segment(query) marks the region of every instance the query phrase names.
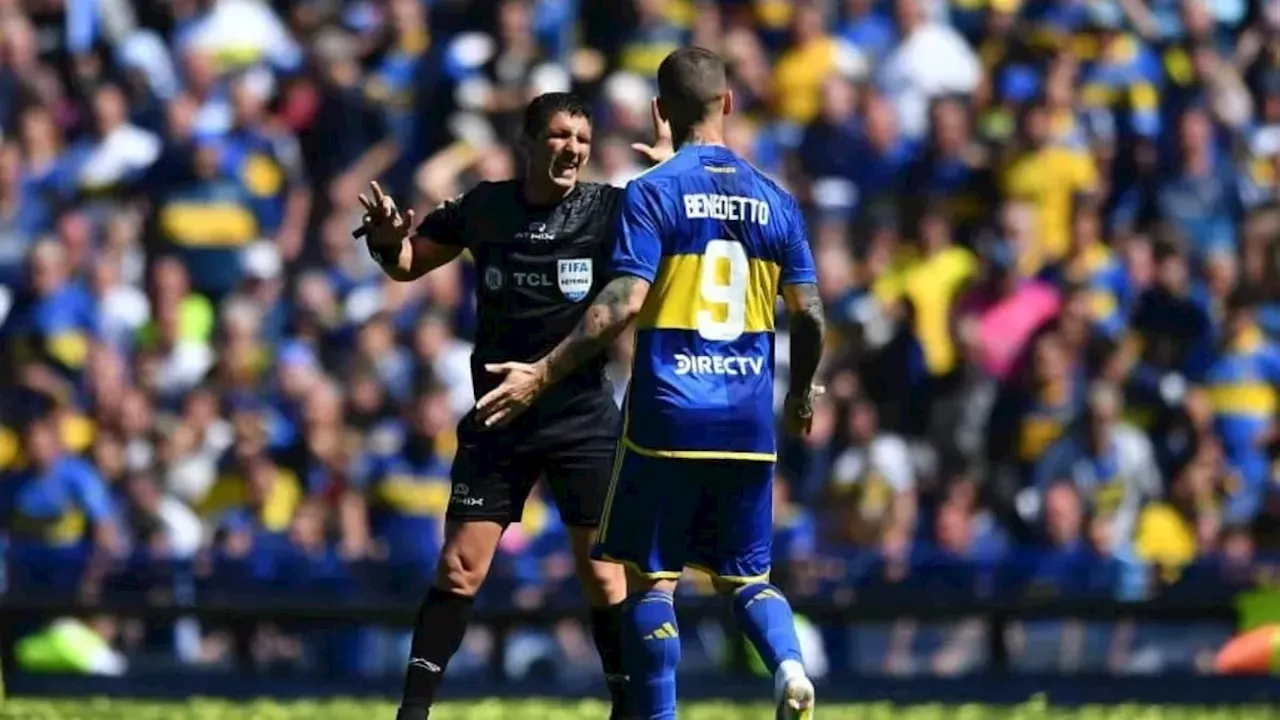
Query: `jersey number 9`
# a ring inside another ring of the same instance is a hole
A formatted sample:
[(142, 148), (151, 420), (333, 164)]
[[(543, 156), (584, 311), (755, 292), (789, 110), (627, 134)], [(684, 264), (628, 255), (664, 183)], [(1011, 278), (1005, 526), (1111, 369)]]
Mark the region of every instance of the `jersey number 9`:
[(707, 242), (702, 261), (699, 292), (702, 307), (696, 314), (696, 330), (703, 339), (714, 341), (733, 341), (742, 335), (746, 328), (746, 309), (749, 280), (749, 259), (743, 246), (735, 241), (716, 239)]

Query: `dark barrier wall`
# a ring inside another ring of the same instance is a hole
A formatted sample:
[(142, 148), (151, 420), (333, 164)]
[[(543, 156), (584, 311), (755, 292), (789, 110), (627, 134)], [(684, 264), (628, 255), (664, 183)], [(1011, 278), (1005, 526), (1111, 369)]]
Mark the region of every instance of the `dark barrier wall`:
[[(1223, 703), (1273, 701), (1279, 684), (1269, 679), (1243, 680), (1208, 676), (1213, 655), (1242, 623), (1240, 597), (1257, 593), (1253, 579), (1264, 573), (1232, 574), (1248, 582), (1224, 582), (1222, 569), (1209, 564), (1189, 568), (1173, 582), (1152, 586), (1145, 600), (1124, 602), (1105, 592), (1051, 593), (1018, 581), (1021, 571), (1006, 564), (998, 568), (921, 566), (891, 583), (875, 572), (799, 595), (794, 603), (809, 657), (832, 698), (954, 702), (1021, 702), (1042, 692), (1053, 703), (1142, 702)], [(11, 593), (0, 606), (0, 637), (10, 694), (121, 694), (145, 696), (226, 695), (230, 697), (394, 694), (398, 686), (413, 603), (359, 595), (345, 598), (324, 592), (199, 584), (185, 602), (121, 586), (112, 587), (93, 604), (55, 604)], [(531, 603), (498, 576), (481, 599), (481, 614), (463, 652), (450, 668), (450, 692), (456, 696), (520, 694), (579, 696), (599, 693), (595, 660), (581, 633), (582, 606), (570, 584)], [(680, 623), (686, 647), (682, 694), (749, 698), (768, 692), (768, 683), (753, 677), (753, 662), (718, 599), (692, 591), (680, 600)], [(52, 619), (74, 616), (114, 633), (126, 664), (116, 677), (48, 675), (23, 671), (14, 640), (45, 628)], [(181, 648), (183, 632), (202, 643), (195, 657)], [(213, 639), (221, 640), (220, 654), (205, 647)]]

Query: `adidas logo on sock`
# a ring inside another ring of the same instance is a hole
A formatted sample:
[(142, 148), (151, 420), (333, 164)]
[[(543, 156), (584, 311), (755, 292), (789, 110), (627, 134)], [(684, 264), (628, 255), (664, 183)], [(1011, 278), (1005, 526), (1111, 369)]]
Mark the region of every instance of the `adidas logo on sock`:
[(670, 622), (666, 622), (652, 632), (642, 638), (645, 640), (664, 640), (679, 638), (678, 632), (674, 625)]

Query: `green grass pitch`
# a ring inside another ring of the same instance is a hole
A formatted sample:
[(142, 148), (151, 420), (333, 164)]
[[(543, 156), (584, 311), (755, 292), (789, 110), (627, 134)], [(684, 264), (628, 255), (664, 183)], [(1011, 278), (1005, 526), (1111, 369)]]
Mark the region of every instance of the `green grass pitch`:
[[(392, 703), (357, 700), (240, 703), (194, 698), (186, 702), (157, 702), (109, 698), (85, 700), (29, 699), (0, 700), (0, 717), (4, 720), (391, 720), (396, 712)], [(1233, 707), (1097, 706), (1069, 709), (1052, 707), (1037, 698), (1019, 706), (862, 704), (858, 705), (818, 705), (817, 720), (1268, 720), (1280, 717), (1280, 707)], [(608, 716), (606, 705), (597, 701), (574, 702), (542, 700), (512, 701), (449, 702), (433, 711), (432, 720), (602, 720)], [(770, 705), (697, 702), (681, 706), (680, 720), (769, 720), (773, 717)]]

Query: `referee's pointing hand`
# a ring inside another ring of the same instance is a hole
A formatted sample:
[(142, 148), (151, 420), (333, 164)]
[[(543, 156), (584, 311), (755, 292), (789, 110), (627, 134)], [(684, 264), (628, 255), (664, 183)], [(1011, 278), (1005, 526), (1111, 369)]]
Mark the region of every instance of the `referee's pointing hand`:
[(499, 364), (487, 364), (484, 371), (504, 376), (500, 385), (482, 397), (476, 404), (476, 418), (486, 427), (499, 427), (507, 424), (527, 410), (543, 391), (546, 385), (546, 370), (540, 363), (507, 362)]
[(391, 196), (385, 193), (378, 182), (370, 182), (370, 195), (360, 194), (358, 198), (365, 210), (361, 226), (353, 235), (357, 238), (364, 237), (371, 251), (377, 254), (389, 254), (394, 258), (399, 252), (403, 242), (410, 234), (414, 228), (415, 212), (411, 209), (402, 214)]

